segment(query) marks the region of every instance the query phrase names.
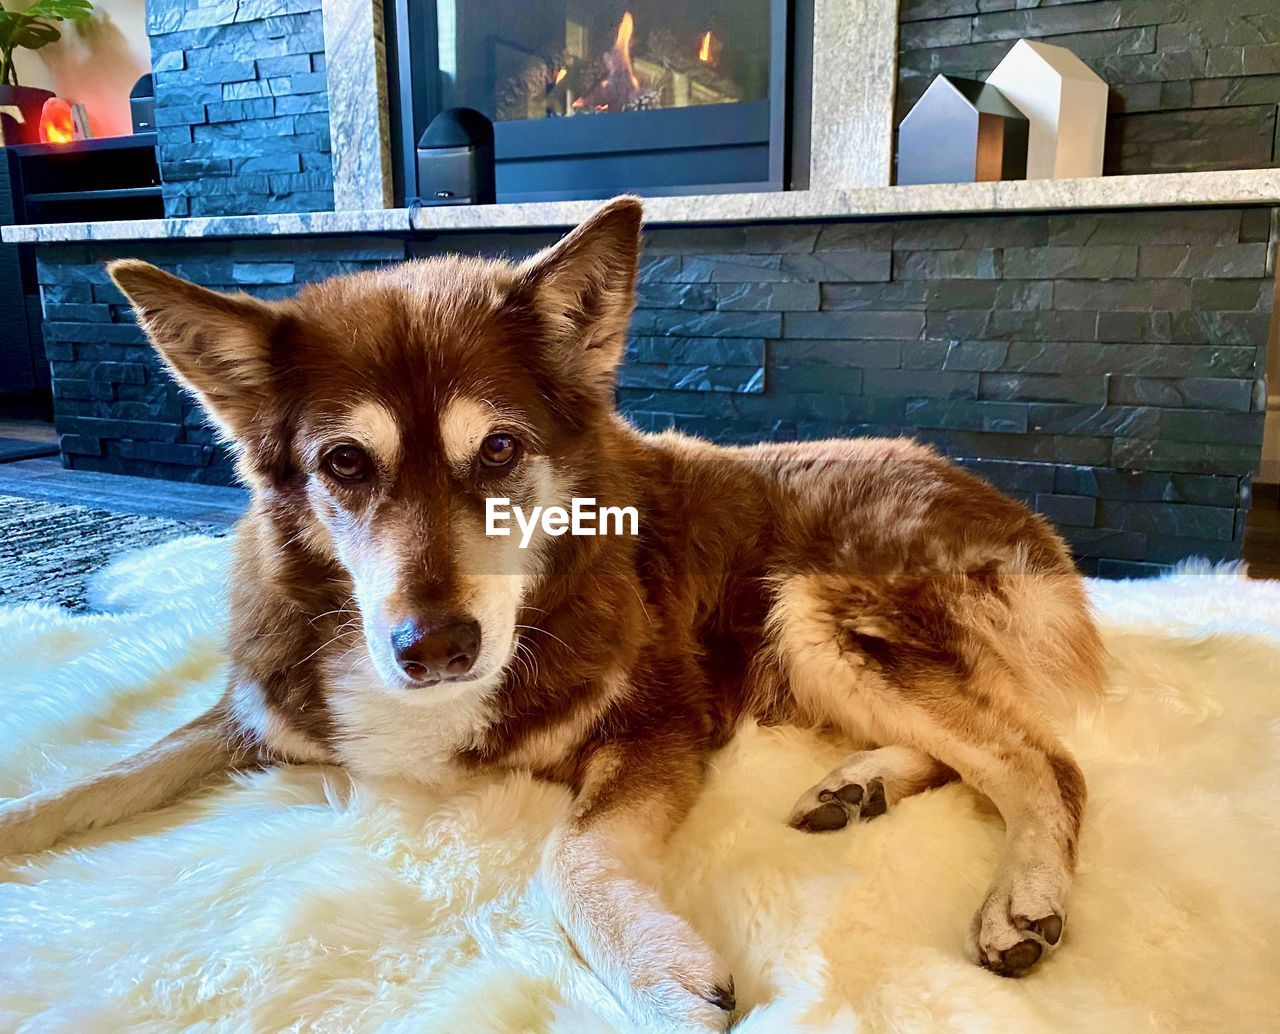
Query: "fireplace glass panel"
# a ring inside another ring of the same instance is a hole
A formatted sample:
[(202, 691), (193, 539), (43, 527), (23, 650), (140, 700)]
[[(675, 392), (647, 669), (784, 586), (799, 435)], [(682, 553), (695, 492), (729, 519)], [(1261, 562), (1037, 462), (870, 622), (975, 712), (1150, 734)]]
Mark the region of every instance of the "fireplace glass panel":
[(628, 0), (624, 3), (576, 0), (435, 0), (439, 77), (443, 106), (468, 106), (482, 111), (497, 123), (589, 117), (620, 113), (749, 103), (767, 100), (770, 88), (771, 0)]

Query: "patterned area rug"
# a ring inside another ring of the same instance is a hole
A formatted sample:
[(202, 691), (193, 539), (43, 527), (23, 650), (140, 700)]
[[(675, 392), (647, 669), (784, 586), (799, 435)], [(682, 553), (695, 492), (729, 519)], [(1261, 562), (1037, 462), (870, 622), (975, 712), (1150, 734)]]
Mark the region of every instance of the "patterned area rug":
[(74, 611), (86, 611), (85, 578), (121, 552), (191, 534), (225, 535), (228, 529), (212, 524), (112, 512), (87, 507), (52, 503), (0, 495), (0, 604), (8, 606), (32, 602), (56, 604)]

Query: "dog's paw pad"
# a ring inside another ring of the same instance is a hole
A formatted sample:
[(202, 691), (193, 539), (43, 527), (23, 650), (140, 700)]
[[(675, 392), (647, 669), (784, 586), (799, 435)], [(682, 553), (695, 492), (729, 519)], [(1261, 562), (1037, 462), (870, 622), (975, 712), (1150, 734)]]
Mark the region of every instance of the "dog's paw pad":
[[(1006, 894), (993, 892), (972, 919), (968, 940), (971, 959), (1002, 977), (1023, 977), (1058, 949), (1064, 932), (1065, 920), (1060, 910), (1041, 909), (1018, 911), (1012, 909)], [(1038, 913), (1040, 918), (1030, 919)]]
[(999, 953), (996, 959), (984, 959), (983, 965), (998, 975), (1008, 977), (1021, 977), (1030, 971), (1040, 959), (1045, 949), (1038, 939), (1026, 939)]
[(1043, 918), (1029, 923), (1026, 928), (1031, 931), (1038, 934), (1050, 946), (1056, 946), (1061, 938), (1063, 927), (1063, 921), (1060, 915), (1052, 914)]
[(854, 783), (849, 783), (834, 791), (826, 790), (818, 794), (821, 800), (830, 800), (834, 799), (851, 806), (860, 806), (866, 793), (861, 785)]
[(874, 818), (887, 813), (887, 801), (882, 780), (878, 779), (871, 779), (867, 785), (867, 793), (861, 811), (860, 817), (864, 819)]
[(829, 801), (798, 817), (792, 824), (794, 828), (807, 832), (819, 832), (832, 831), (844, 828), (848, 823), (849, 817), (845, 807), (833, 801)]
[(823, 832), (841, 829), (853, 821), (870, 819), (884, 814), (888, 810), (883, 780), (871, 779), (864, 784), (848, 783), (834, 788), (814, 789), (805, 794), (795, 809), (790, 824), (798, 830), (809, 832)]

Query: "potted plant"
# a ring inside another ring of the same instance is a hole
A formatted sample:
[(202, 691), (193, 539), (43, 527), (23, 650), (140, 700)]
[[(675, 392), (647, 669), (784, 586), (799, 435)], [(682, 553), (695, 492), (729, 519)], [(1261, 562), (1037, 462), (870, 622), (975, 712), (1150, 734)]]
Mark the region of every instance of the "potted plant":
[(21, 11), (10, 10), (12, 2), (8, 3), (0, 2), (0, 108), (17, 108), (23, 118), (21, 122), (10, 113), (0, 114), (0, 125), (5, 143), (37, 141), (40, 116), (44, 102), (54, 95), (51, 91), (19, 85), (13, 59), (14, 51), (20, 48), (36, 50), (61, 39), (60, 21), (82, 23), (91, 16), (93, 9), (92, 0), (37, 0)]

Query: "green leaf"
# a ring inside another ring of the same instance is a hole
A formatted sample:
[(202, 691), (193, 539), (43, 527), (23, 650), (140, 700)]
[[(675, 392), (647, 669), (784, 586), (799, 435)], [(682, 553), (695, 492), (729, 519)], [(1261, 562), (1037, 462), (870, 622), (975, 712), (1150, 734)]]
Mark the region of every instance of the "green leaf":
[(32, 50), (37, 50), (61, 39), (61, 30), (53, 23), (64, 21), (81, 23), (90, 18), (93, 12), (92, 0), (37, 0), (21, 12), (10, 11), (0, 1), (0, 63), (8, 71), (7, 79), (16, 86), (11, 57), (13, 50), (19, 47)]
[(18, 28), (13, 37), (13, 45), (32, 50), (36, 50), (61, 39), (61, 31), (50, 23), (38, 21), (29, 21)]
[(80, 22), (92, 16), (93, 8), (92, 0), (38, 0), (22, 13), (28, 18), (38, 19), (43, 18)]

